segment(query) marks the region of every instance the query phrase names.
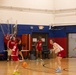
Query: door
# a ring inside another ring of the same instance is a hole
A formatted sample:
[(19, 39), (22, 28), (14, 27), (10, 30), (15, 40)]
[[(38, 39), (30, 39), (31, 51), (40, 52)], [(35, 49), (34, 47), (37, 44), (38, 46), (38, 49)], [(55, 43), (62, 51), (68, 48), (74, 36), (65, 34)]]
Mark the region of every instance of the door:
[(23, 54), (24, 58), (26, 56), (28, 56), (29, 49), (30, 51), (31, 49), (31, 39), (30, 34), (22, 34), (22, 42), (23, 48), (24, 52), (23, 50)]
[(68, 38), (69, 36), (68, 41), (69, 45), (68, 43), (69, 47), (68, 45), (69, 48), (68, 49), (68, 57), (76, 57), (76, 49), (74, 50), (73, 50), (76, 46), (76, 33), (69, 33), (69, 34)]

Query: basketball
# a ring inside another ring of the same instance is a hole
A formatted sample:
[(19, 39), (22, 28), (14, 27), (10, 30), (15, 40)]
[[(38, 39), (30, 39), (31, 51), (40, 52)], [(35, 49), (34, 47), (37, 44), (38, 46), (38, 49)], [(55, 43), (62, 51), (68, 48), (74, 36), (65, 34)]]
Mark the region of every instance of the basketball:
[(23, 62), (22, 65), (23, 68), (26, 68), (27, 67), (27, 63), (25, 62)]

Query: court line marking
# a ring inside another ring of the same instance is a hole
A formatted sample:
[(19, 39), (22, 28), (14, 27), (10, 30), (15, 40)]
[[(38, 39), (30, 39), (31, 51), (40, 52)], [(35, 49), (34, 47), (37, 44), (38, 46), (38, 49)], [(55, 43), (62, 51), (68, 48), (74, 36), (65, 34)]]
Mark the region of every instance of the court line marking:
[[(39, 72), (50, 73), (55, 74), (55, 72), (51, 72), (50, 70), (50, 72), (44, 71), (40, 71), (33, 68), (34, 69), (30, 68), (25, 68), (25, 69), (34, 71)], [(46, 68), (45, 65), (49, 63), (47, 63), (42, 65), (42, 66)], [(55, 70), (52, 68), (47, 68), (50, 69)], [(34, 63), (36, 62), (31, 62)]]

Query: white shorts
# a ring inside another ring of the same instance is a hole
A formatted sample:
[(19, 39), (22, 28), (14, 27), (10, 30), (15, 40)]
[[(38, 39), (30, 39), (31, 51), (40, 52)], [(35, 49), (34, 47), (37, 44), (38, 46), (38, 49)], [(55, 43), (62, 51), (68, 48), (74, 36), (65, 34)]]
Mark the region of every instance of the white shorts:
[(8, 49), (8, 56), (10, 56), (12, 52), (12, 49)]

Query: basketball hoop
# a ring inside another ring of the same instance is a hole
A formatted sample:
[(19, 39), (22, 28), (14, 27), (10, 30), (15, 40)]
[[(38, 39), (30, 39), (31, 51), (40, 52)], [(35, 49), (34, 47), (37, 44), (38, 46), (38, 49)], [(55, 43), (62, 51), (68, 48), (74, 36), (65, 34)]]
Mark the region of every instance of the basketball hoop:
[(11, 34), (16, 35), (17, 33), (17, 19), (16, 22), (13, 26), (12, 32), (14, 32)]

